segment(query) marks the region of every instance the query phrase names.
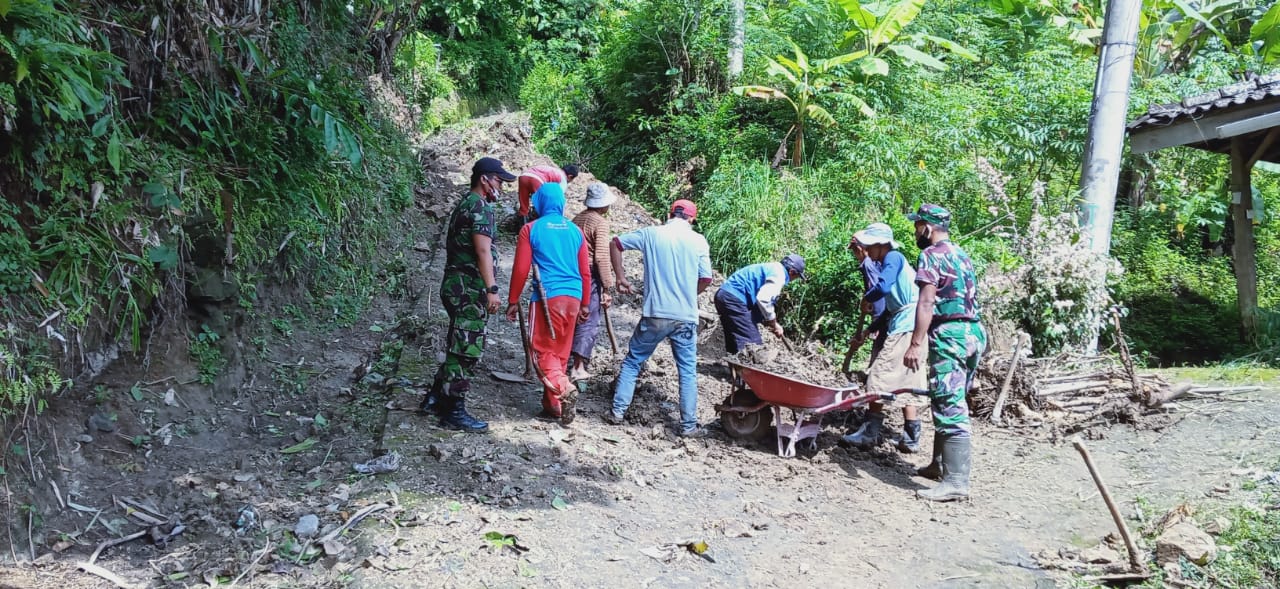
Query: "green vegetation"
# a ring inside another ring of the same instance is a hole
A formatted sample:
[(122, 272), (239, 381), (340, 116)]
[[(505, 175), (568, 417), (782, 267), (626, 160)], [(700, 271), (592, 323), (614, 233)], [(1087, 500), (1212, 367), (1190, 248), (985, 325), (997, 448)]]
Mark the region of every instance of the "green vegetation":
[(198, 369), (200, 383), (207, 385), (212, 384), (225, 365), (225, 361), (219, 348), (218, 343), (221, 337), (206, 325), (202, 325), (199, 333), (190, 339), (189, 352)]
[[(577, 161), (659, 212), (674, 196), (693, 197), (704, 208), (700, 220), (722, 272), (794, 250), (810, 257), (813, 280), (789, 293), (789, 327), (838, 341), (852, 330), (857, 279), (845, 246), (850, 232), (872, 221), (888, 221), (915, 255), (904, 214), (925, 200), (953, 208), (961, 243), (976, 256), (991, 292), (988, 311), (1035, 333), (1038, 352), (1049, 353), (1093, 339), (1111, 295), (1126, 309), (1129, 336), (1147, 363), (1168, 365), (1246, 357), (1254, 363), (1280, 364), (1280, 227), (1269, 213), (1257, 227), (1264, 334), (1256, 349), (1238, 343), (1231, 262), (1222, 255), (1227, 162), (1217, 155), (1178, 149), (1126, 159), (1113, 249), (1125, 272), (1113, 275), (1109, 293), (1077, 287), (1080, 277), (1108, 270), (1078, 250), (1071, 220), (1104, 2), (1024, 0), (800, 0), (750, 5), (746, 12), (745, 72), (730, 79), (727, 66), (732, 4), (721, 0), (359, 1), (309, 0), (261, 9), (215, 0), (165, 20), (147, 2), (0, 1), (0, 139), (0, 405), (10, 410), (65, 389), (57, 374), (97, 348), (116, 342), (124, 354), (140, 351), (154, 328), (191, 307), (210, 329), (186, 329), (202, 381), (212, 381), (225, 360), (219, 346), (234, 335), (228, 313), (259, 316), (286, 339), (304, 321), (350, 326), (377, 292), (402, 292), (404, 260), (379, 253), (397, 229), (420, 175), (412, 136), (517, 101), (529, 111), (536, 145), (558, 161)], [(1280, 9), (1257, 0), (1189, 4), (1180, 0), (1146, 1), (1132, 110), (1242, 79), (1246, 71), (1266, 71), (1280, 55)], [(1265, 203), (1280, 191), (1280, 168), (1263, 165), (1254, 178)], [(265, 316), (264, 289), (294, 293), (283, 317)]]
[[(723, 272), (796, 250), (813, 260), (811, 281), (791, 291), (790, 327), (837, 340), (851, 332), (858, 286), (851, 256), (843, 250), (852, 231), (872, 221), (889, 221), (914, 256), (904, 215), (923, 201), (951, 207), (960, 241), (983, 267), (989, 315), (1009, 319), (1033, 334), (1038, 354), (1082, 345), (1107, 330), (1110, 305), (1125, 308), (1127, 336), (1147, 363), (1159, 365), (1210, 362), (1249, 355), (1255, 361), (1280, 364), (1280, 235), (1271, 214), (1257, 226), (1260, 301), (1268, 323), (1257, 348), (1240, 344), (1231, 261), (1219, 253), (1225, 223), (1227, 158), (1181, 148), (1125, 159), (1113, 252), (1123, 271), (1088, 255), (1074, 226), (1074, 208), (1104, 3), (948, 0), (867, 3), (814, 0), (748, 6), (745, 72), (733, 81), (727, 77), (728, 4), (710, 0), (657, 0), (633, 5), (601, 39), (600, 50), (578, 64), (542, 61), (525, 80), (519, 96), (534, 123), (535, 141), (558, 157), (571, 156), (657, 211), (674, 197), (692, 197), (702, 206), (699, 223), (712, 245), (715, 264)], [(1152, 103), (1169, 102), (1276, 68), (1276, 8), (1259, 1), (1190, 4), (1168, 0), (1145, 1), (1131, 117)], [(1254, 174), (1254, 184), (1266, 202), (1280, 191), (1280, 174), (1261, 166)], [(1080, 287), (1081, 279), (1105, 272), (1111, 276), (1108, 291)]]
[[(0, 89), (1, 141), (0, 207), (3, 322), (28, 327), (5, 333), (3, 347), (16, 362), (3, 380), (6, 392), (47, 366), (62, 366), (81, 353), (118, 341), (125, 352), (140, 350), (157, 313), (175, 314), (187, 304), (215, 304), (228, 298), (252, 308), (259, 286), (278, 278), (307, 286), (305, 299), (349, 322), (353, 307), (367, 301), (376, 266), (369, 264), (400, 210), (408, 206), (420, 171), (406, 139), (365, 81), (375, 62), (364, 51), (364, 24), (352, 21), (338, 3), (314, 2), (278, 7), (263, 27), (232, 28), (203, 25), (213, 7), (192, 9), (192, 22), (155, 20), (142, 4), (114, 3), (101, 11), (87, 4), (48, 0), (23, 0), (0, 4)], [(211, 382), (222, 363), (215, 331), (203, 328), (190, 339), (202, 382)], [(175, 51), (189, 58), (132, 51), (151, 32), (173, 42)], [(199, 278), (203, 269), (231, 277), (232, 293), (210, 291)], [(6, 406), (20, 405), (30, 394), (6, 394)], [(45, 386), (35, 394), (53, 394), (58, 387)]]
[[(1208, 568), (1204, 576), (1218, 586), (1236, 588), (1277, 586), (1280, 580), (1280, 510), (1241, 506), (1235, 506), (1226, 515), (1231, 524), (1218, 539), (1219, 546), (1231, 548), (1222, 551), (1220, 555)], [(1275, 496), (1264, 496), (1264, 505), (1274, 504)]]

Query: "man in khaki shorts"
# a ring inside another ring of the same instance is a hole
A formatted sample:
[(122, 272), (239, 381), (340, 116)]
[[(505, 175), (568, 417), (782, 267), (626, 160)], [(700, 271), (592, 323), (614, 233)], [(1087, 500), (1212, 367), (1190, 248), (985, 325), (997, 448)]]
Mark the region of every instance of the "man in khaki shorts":
[[(910, 345), (915, 323), (915, 313), (919, 290), (915, 282), (915, 272), (898, 250), (899, 245), (893, 238), (893, 231), (887, 224), (876, 223), (854, 234), (853, 241), (881, 268), (877, 282), (869, 285), (863, 301), (864, 310), (879, 301), (884, 301), (884, 315), (872, 322), (874, 333), (862, 335), (874, 339), (866, 386), (867, 392), (884, 393), (905, 389), (914, 389), (922, 393), (927, 390), (927, 372), (921, 369), (911, 370), (904, 365), (903, 358)], [(903, 404), (904, 426), (902, 435), (897, 441), (897, 448), (905, 454), (918, 451), (921, 431), (917, 408), (928, 405), (928, 398), (919, 394), (899, 394), (897, 398)], [(869, 405), (866, 420), (856, 432), (842, 438), (847, 442), (859, 447), (871, 447), (880, 443), (884, 416), (882, 402)]]

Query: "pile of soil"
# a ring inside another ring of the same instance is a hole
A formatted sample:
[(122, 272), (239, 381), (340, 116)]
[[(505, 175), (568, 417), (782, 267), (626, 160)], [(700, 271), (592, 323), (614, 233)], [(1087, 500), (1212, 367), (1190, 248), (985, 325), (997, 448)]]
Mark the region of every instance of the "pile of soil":
[(813, 352), (809, 347), (793, 343), (792, 348), (788, 349), (780, 343), (769, 346), (752, 346), (736, 354), (727, 356), (726, 359), (742, 365), (756, 368), (802, 381), (827, 387), (838, 388), (856, 386), (860, 383), (852, 382), (840, 375), (838, 369), (822, 354)]

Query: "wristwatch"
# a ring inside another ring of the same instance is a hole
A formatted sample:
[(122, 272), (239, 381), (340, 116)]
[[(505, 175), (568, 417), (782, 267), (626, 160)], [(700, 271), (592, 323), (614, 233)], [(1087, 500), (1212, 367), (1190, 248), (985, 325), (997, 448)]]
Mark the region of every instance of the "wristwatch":
[(490, 286), (486, 289), (486, 293), (492, 294), (496, 294), (499, 292), (499, 288), (497, 284)]

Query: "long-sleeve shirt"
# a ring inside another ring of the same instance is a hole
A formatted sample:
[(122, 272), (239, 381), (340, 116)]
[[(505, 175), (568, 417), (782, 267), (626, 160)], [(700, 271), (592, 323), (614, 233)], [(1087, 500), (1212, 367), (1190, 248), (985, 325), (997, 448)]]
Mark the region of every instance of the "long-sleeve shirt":
[[(557, 182), (543, 185), (534, 196), (534, 202), (539, 211), (545, 211), (540, 218), (522, 227), (519, 233), (508, 296), (508, 303), (517, 304), (534, 262), (538, 265), (542, 289), (547, 297), (568, 296), (578, 298), (584, 306), (589, 304), (591, 287), (590, 266), (587, 243), (580, 229), (562, 215), (564, 203), (563, 188)], [(542, 300), (542, 295), (536, 287), (531, 295), (532, 300)]]
[(596, 211), (588, 209), (575, 216), (572, 220), (583, 232), (595, 271), (593, 278), (599, 278), (602, 289), (606, 291), (612, 290), (615, 286), (615, 278), (609, 249), (611, 240), (610, 233), (610, 222), (608, 218)]
[[(879, 281), (882, 264), (875, 261), (870, 256), (866, 256), (860, 264), (860, 269), (864, 283), (864, 300), (867, 300), (872, 290)], [(883, 298), (872, 301), (872, 321), (867, 330), (874, 332), (880, 332), (887, 328), (887, 317), (885, 313), (885, 304)]]
[(759, 310), (764, 321), (776, 321), (775, 303), (783, 288), (789, 281), (789, 274), (781, 262), (767, 262), (746, 266), (733, 273), (720, 288), (730, 292), (749, 306), (754, 306)]
[(864, 299), (876, 305), (882, 305), (884, 318), (880, 320), (890, 335), (909, 332), (914, 329), (914, 307), (919, 295), (919, 287), (915, 284), (916, 273), (907, 262), (905, 256), (896, 250), (890, 250), (880, 264), (878, 275), (868, 286), (868, 291)]

